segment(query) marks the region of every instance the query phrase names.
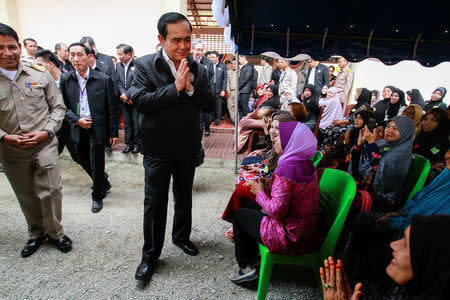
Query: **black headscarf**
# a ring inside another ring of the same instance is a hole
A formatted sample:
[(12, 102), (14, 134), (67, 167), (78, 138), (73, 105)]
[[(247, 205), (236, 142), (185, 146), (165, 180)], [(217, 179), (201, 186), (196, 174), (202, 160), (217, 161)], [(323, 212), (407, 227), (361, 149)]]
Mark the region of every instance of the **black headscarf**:
[(278, 109), (278, 108), (280, 104), (278, 92), (278, 88), (275, 84), (271, 84), (266, 87), (268, 88), (272, 91), (273, 95), (272, 98), (267, 99), (263, 104), (262, 106), (269, 106), (273, 108), (274, 109)]
[(412, 219), (410, 233), (410, 250), (411, 262), (413, 273), (413, 278), (406, 286), (407, 295), (409, 299), (418, 299), (439, 300), (450, 299), (450, 291), (449, 287), (450, 279), (450, 261), (448, 258), (450, 251), (450, 241), (448, 238), (450, 235), (450, 215), (442, 215), (424, 216), (414, 215)]
[(350, 141), (350, 145), (352, 146), (356, 144), (358, 139), (360, 130), (366, 125), (367, 125), (370, 118), (374, 118), (376, 116), (375, 115), (372, 111), (368, 110), (362, 110), (362, 111), (357, 112), (355, 117), (358, 115), (360, 115), (364, 122), (362, 128), (355, 128), (355, 127), (350, 131), (350, 135), (349, 137)]
[(441, 90), (442, 98), (438, 101), (428, 100), (423, 108), (424, 108), (424, 111), (428, 111), (430, 109), (434, 107), (439, 107), (443, 104), (443, 100), (447, 92), (446, 88), (442, 87), (437, 87), (433, 92), (433, 93), (439, 90), (440, 92)]
[(357, 103), (355, 105), (352, 110), (356, 108), (356, 112), (361, 106), (365, 105), (368, 109), (370, 106), (371, 102), (372, 92), (366, 88), (362, 88), (357, 99), (356, 100)]
[[(432, 165), (439, 162), (444, 162), (445, 152), (447, 151), (449, 142), (447, 133), (448, 131), (448, 115), (446, 110), (441, 108), (431, 108), (422, 118), (432, 113), (434, 117), (437, 120), (438, 124), (437, 128), (433, 131), (429, 132), (422, 130), (420, 132), (416, 137), (414, 141), (414, 147), (413, 152), (417, 154), (421, 155), (425, 157), (429, 160)], [(435, 152), (437, 148), (440, 152)]]
[(307, 111), (307, 119), (313, 119), (311, 118), (317, 119), (318, 116), (320, 111), (319, 110), (319, 101), (320, 91), (316, 91), (315, 86), (312, 84), (306, 84), (303, 90), (303, 93), (308, 88), (311, 93), (311, 97), (307, 98), (305, 97), (303, 100), (303, 104), (304, 104)]
[[(390, 102), (390, 98), (386, 98), (379, 101), (374, 105), (375, 109), (376, 119), (377, 122), (380, 122), (384, 120), (386, 111), (389, 107)], [(388, 88), (392, 91), (394, 91), (394, 89), (397, 89), (393, 86), (387, 86), (384, 88)]]
[(408, 94), (411, 99), (411, 103), (409, 104), (416, 104), (422, 107), (422, 109), (425, 105), (425, 102), (419, 90), (417, 89), (412, 89), (406, 92), (406, 94)]
[(404, 92), (399, 89), (395, 88), (393, 91), (393, 93), (397, 93), (398, 94), (400, 99), (394, 104), (390, 103), (388, 108), (387, 111), (387, 119), (391, 119), (398, 115), (398, 112), (401, 107), (406, 106), (405, 97), (405, 96)]

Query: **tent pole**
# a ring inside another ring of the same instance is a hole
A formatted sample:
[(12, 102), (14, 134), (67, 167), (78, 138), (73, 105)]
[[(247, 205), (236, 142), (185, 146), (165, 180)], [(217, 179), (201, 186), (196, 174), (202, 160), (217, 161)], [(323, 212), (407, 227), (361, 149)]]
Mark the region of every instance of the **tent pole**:
[(238, 155), (237, 151), (238, 141), (238, 132), (239, 112), (239, 86), (238, 82), (239, 76), (239, 49), (238, 51), (237, 49), (235, 59), (236, 57), (236, 73), (235, 71), (236, 77), (236, 87), (235, 94), (236, 92), (235, 113), (234, 131), (235, 143), (235, 174), (238, 174)]

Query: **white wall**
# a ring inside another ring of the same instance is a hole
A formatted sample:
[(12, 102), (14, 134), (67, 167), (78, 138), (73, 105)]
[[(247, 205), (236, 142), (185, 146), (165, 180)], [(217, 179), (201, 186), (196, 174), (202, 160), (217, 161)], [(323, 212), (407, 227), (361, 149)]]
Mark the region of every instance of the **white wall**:
[[(352, 89), (351, 98), (353, 104), (354, 89), (361, 87), (365, 87), (371, 90), (377, 89), (381, 92), (384, 87), (388, 85), (392, 85), (405, 91), (415, 88), (419, 89), (425, 101), (429, 100), (433, 91), (438, 87), (443, 86), (450, 92), (450, 62), (444, 62), (434, 67), (424, 67), (415, 61), (404, 61), (392, 66), (388, 66), (375, 59), (367, 59), (353, 65), (355, 72), (355, 77)], [(448, 104), (450, 103), (450, 93), (449, 92), (443, 100)]]
[(156, 26), (159, 18), (163, 13), (170, 11), (177, 11), (186, 14), (186, 0), (176, 0), (78, 0), (74, 1), (60, 0), (43, 0), (39, 1), (17, 0), (18, 15), (20, 27), (22, 33), (21, 40), (26, 37), (33, 37), (43, 48), (54, 50), (54, 45), (58, 42), (63, 42), (68, 45), (73, 42), (79, 42), (80, 38), (85, 35), (92, 36), (96, 43), (98, 50), (103, 53), (116, 56), (116, 46), (121, 43), (126, 43), (134, 47), (137, 57), (155, 52), (155, 48), (158, 43)]

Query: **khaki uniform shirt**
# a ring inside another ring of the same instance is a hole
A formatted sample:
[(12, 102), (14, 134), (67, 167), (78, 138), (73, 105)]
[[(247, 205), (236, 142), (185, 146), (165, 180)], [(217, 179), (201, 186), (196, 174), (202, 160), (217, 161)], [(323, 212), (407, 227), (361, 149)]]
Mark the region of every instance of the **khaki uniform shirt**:
[(345, 69), (340, 71), (336, 77), (335, 86), (337, 89), (339, 97), (341, 102), (346, 103), (347, 103), (349, 94), (352, 86), (353, 78), (353, 71), (347, 66)]
[(237, 71), (232, 70), (228, 70), (227, 75), (227, 89), (230, 91), (235, 91), (237, 87), (236, 72)]
[(260, 85), (270, 82), (272, 73), (272, 67), (269, 65), (264, 65), (258, 73), (258, 80), (257, 84)]
[(17, 72), (13, 81), (0, 72), (0, 139), (7, 134), (19, 134), (30, 133), (45, 130), (49, 130), (56, 134), (59, 129), (65, 116), (66, 109), (60, 91), (51, 75), (45, 68), (29, 63), (20, 61)]

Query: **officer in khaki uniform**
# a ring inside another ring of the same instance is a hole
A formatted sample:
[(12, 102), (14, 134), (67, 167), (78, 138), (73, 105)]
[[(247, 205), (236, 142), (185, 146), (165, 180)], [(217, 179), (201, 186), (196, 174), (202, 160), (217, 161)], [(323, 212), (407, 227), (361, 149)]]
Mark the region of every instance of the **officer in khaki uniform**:
[(235, 60), (232, 61), (232, 66), (230, 70), (228, 70), (227, 77), (227, 107), (229, 111), (230, 117), (233, 123), (235, 122), (235, 118), (236, 100), (237, 100), (236, 95), (236, 91), (237, 83), (235, 66), (236, 64)]
[(71, 249), (72, 241), (65, 235), (61, 224), (62, 214), (61, 174), (57, 149), (57, 140), (54, 134), (60, 127), (65, 114), (66, 109), (59, 90), (49, 72), (44, 68), (34, 64), (20, 61), (21, 48), (16, 33), (11, 27), (0, 23), (0, 159), (3, 163), (4, 171), (18, 199), (28, 225), (29, 239), (21, 253), (23, 257), (31, 256), (47, 238), (56, 245), (59, 250), (66, 251)]

